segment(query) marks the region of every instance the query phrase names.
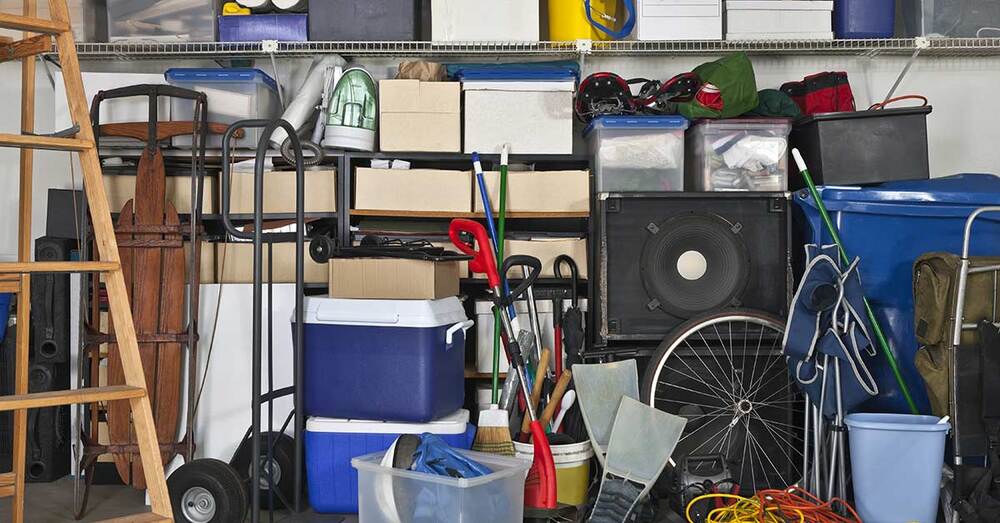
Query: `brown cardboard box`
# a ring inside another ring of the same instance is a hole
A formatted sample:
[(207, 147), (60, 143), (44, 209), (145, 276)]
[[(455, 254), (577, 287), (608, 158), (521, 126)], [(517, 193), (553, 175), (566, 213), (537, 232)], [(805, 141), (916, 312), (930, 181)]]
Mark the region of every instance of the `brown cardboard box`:
[(437, 170), (431, 169), (385, 169), (357, 168), (355, 179), (355, 208), (365, 210), (416, 211), (429, 211), (467, 213), (471, 211), (472, 175), (470, 171)]
[[(504, 256), (521, 255), (528, 255), (538, 258), (542, 265), (542, 271), (540, 277), (550, 278), (555, 276), (554, 271), (554, 262), (556, 257), (563, 254), (569, 255), (578, 265), (580, 279), (588, 278), (587, 259), (587, 240), (583, 238), (535, 238), (528, 240), (505, 240)], [(473, 278), (485, 279), (485, 274), (474, 274)], [(563, 275), (567, 276), (567, 270), (564, 266)]]
[[(589, 171), (569, 170), (571, 171), (513, 171), (508, 173), (507, 210), (511, 212), (589, 212)], [(485, 172), (484, 177), (494, 212), (499, 211), (499, 172)], [(474, 212), (483, 212), (484, 206), (477, 187), (473, 187)]]
[[(111, 212), (119, 212), (127, 201), (134, 198), (136, 176), (126, 175), (104, 175), (103, 179)], [(166, 176), (166, 199), (172, 203), (179, 214), (187, 214), (191, 212), (191, 178), (186, 176)], [(217, 178), (213, 177), (205, 177), (203, 188), (202, 209), (204, 213), (216, 213), (217, 192), (216, 187)]]
[[(264, 174), (264, 188), (263, 213), (295, 213), (297, 174), (293, 171), (269, 171)], [(336, 212), (336, 170), (308, 170), (304, 172), (305, 184), (304, 194), (305, 212)], [(231, 213), (253, 213), (254, 179), (254, 171), (233, 171), (229, 209)]]
[[(200, 283), (216, 283), (216, 267), (215, 263), (216, 255), (216, 249), (214, 245), (208, 242), (202, 242), (200, 250)], [(184, 242), (185, 258), (185, 265), (188, 258), (191, 246), (191, 242)]]
[(457, 82), (425, 82), (407, 79), (394, 80), (380, 80), (379, 85), (379, 124), (380, 150), (387, 151), (461, 152), (461, 84)]
[[(253, 245), (249, 243), (216, 243), (216, 278), (219, 283), (249, 283), (253, 281)], [(275, 263), (273, 273), (273, 282), (278, 283), (295, 283), (295, 243), (275, 243), (273, 247), (273, 258)], [(325, 265), (314, 262), (308, 253), (308, 243), (304, 255), (304, 283), (322, 283), (327, 281), (327, 270)], [(264, 281), (267, 281), (268, 271), (268, 255), (265, 249), (263, 271)]]
[(459, 291), (459, 262), (439, 262), (386, 258), (343, 258), (329, 260), (329, 296), (339, 298), (374, 299), (437, 299), (457, 295)]

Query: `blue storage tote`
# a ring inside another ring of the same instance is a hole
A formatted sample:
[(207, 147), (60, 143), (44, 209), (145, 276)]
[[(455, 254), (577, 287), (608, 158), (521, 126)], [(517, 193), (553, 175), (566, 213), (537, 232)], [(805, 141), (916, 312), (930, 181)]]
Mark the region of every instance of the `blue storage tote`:
[(10, 307), (13, 295), (10, 293), (0, 293), (0, 342), (2, 342), (5, 336), (9, 319)]
[(833, 26), (836, 38), (841, 39), (857, 39), (890, 38), (894, 36), (896, 0), (835, 0)]
[[(207, 121), (227, 125), (246, 119), (272, 119), (280, 117), (283, 109), (278, 95), (277, 82), (261, 70), (252, 68), (171, 68), (166, 71), (165, 78), (169, 84), (196, 91), (203, 92), (207, 95)], [(194, 103), (190, 100), (170, 98), (172, 120), (188, 121), (193, 119)], [(246, 128), (244, 138), (235, 140), (236, 147), (253, 149), (257, 147), (262, 128)], [(172, 138), (172, 144), (176, 147), (191, 147), (191, 135), (182, 135)], [(207, 142), (208, 148), (222, 148), (222, 137), (218, 135), (209, 135)]]
[(259, 14), (252, 15), (218, 16), (218, 41), (223, 42), (239, 42), (268, 40), (289, 41), (308, 41), (308, 14)]
[[(978, 207), (1000, 204), (1000, 178), (987, 174), (964, 174), (927, 180), (890, 182), (865, 188), (849, 187), (821, 187), (820, 192), (833, 221), (837, 225), (848, 255), (861, 258), (860, 273), (865, 292), (886, 334), (903, 376), (918, 407), (924, 414), (930, 411), (923, 380), (914, 365), (914, 356), (918, 348), (914, 328), (914, 309), (912, 289), (912, 272), (916, 258), (925, 253), (936, 251), (961, 253), (965, 219)], [(878, 350), (878, 361), (873, 369), (881, 394), (864, 406), (867, 411), (910, 413), (883, 354)], [(803, 243), (832, 244), (809, 193), (801, 189), (793, 198), (805, 217), (799, 240)], [(974, 227), (970, 253), (975, 256), (1000, 256), (1000, 221), (986, 214)]]
[(465, 332), (474, 324), (467, 317), (460, 301), (455, 297), (432, 300), (379, 300), (306, 297), (304, 353), (304, 406), (306, 416), (404, 421), (423, 423), (450, 414), (464, 405)]
[(307, 421), (304, 439), (308, 492), (310, 505), (317, 513), (358, 513), (358, 474), (351, 464), (352, 458), (375, 452), (386, 451), (400, 434), (436, 433), (447, 443), (455, 448), (469, 449), (474, 439), (475, 427), (469, 423), (469, 412), (463, 409), (443, 418), (423, 424), (337, 419), (312, 417)]

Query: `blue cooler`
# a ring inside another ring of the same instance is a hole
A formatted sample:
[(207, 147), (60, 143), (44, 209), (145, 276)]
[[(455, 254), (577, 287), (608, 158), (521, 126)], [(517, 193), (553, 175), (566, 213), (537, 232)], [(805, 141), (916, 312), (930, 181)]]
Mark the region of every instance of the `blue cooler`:
[[(1000, 178), (986, 174), (963, 174), (927, 180), (890, 182), (868, 187), (820, 187), (822, 198), (839, 231), (849, 256), (861, 258), (860, 273), (865, 292), (888, 338), (890, 346), (899, 363), (901, 372), (919, 409), (924, 413), (931, 412), (923, 380), (913, 364), (918, 345), (914, 331), (914, 309), (912, 285), (913, 266), (917, 257), (925, 253), (937, 251), (961, 253), (965, 219), (978, 207), (1000, 204)], [(896, 385), (890, 368), (879, 350), (874, 372), (881, 394), (865, 405), (865, 411), (909, 413), (907, 405)], [(971, 254), (975, 256), (1000, 256), (1000, 221), (986, 214), (973, 229)], [(807, 191), (796, 192), (794, 200), (805, 216), (805, 230), (799, 239), (803, 243), (828, 244), (832, 242)]]
[(427, 423), (422, 424), (336, 419), (311, 417), (307, 421), (304, 439), (309, 501), (313, 509), (319, 513), (358, 513), (358, 474), (351, 464), (351, 458), (371, 453), (387, 450), (400, 434), (421, 434), (427, 432), (437, 434), (447, 443), (455, 448), (470, 449), (474, 438), (475, 427), (469, 423), (469, 411), (459, 410), (446, 417)]
[(467, 317), (460, 301), (455, 297), (433, 300), (372, 300), (307, 297), (303, 348), (304, 376), (304, 406), (306, 415), (333, 418), (390, 420), (422, 423), (443, 417), (461, 408), (464, 403), (465, 332), (474, 324)]

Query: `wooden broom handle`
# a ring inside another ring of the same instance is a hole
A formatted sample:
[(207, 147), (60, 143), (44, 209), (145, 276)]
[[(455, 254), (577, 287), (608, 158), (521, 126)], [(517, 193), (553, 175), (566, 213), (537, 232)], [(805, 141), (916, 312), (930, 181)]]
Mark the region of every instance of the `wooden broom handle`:
[[(541, 396), (544, 383), (544, 379), (548, 368), (550, 357), (550, 350), (546, 348), (541, 351), (539, 364), (536, 371), (530, 399), (532, 408), (536, 413)], [(529, 431), (530, 423), (530, 417), (526, 414), (522, 421), (521, 432), (526, 433)]]
[(552, 418), (561, 406), (562, 399), (570, 384), (572, 377), (572, 373), (570, 369), (566, 369), (562, 373), (555, 386), (549, 402), (541, 416), (540, 421), (543, 427), (547, 427)]

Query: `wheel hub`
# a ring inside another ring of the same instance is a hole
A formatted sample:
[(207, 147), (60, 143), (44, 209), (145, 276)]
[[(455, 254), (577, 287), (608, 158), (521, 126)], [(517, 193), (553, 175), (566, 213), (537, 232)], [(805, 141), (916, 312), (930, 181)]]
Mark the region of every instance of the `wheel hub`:
[(202, 487), (192, 487), (186, 491), (182, 497), (182, 510), (185, 518), (193, 523), (208, 523), (214, 518), (216, 511), (216, 502), (214, 496), (206, 489)]
[[(265, 456), (260, 456), (259, 460), (260, 472), (260, 476), (259, 485), (261, 490), (268, 490), (271, 484), (277, 485), (280, 484), (282, 473), (281, 467), (276, 460), (270, 460)], [(252, 470), (248, 470), (248, 476), (252, 475)]]
[(753, 406), (751, 402), (747, 399), (743, 399), (736, 402), (735, 408), (738, 414), (743, 415), (748, 415), (753, 411)]

